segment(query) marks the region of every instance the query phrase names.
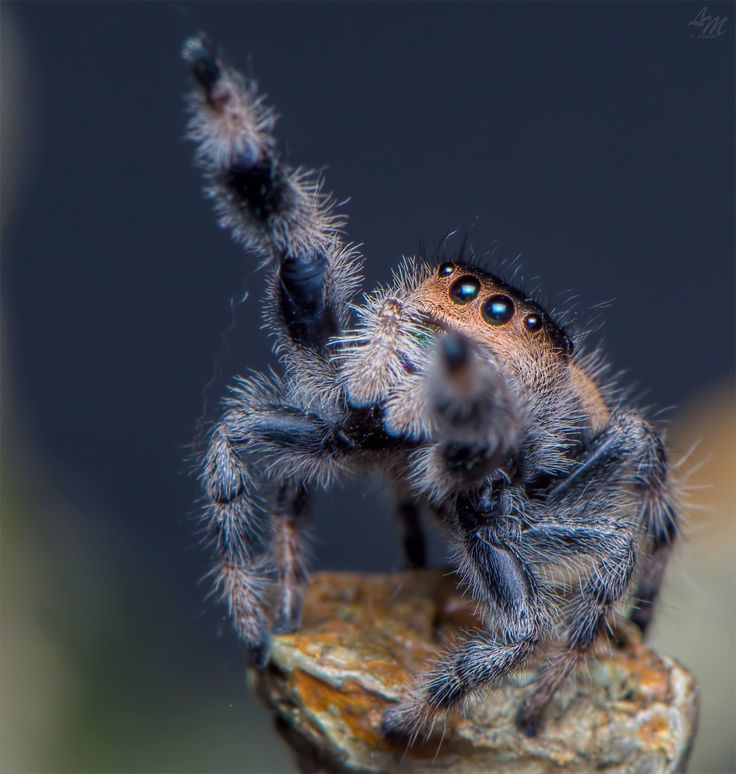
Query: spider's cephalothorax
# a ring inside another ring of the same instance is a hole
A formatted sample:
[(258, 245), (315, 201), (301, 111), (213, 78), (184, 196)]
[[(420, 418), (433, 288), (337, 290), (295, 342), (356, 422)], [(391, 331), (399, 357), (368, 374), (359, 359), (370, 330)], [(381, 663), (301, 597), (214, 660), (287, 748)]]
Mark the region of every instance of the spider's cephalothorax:
[[(386, 732), (417, 734), (436, 713), (451, 708), (476, 689), (497, 684), (545, 647), (548, 656), (518, 714), (520, 728), (533, 734), (545, 706), (622, 604), (631, 605), (630, 617), (642, 629), (647, 628), (677, 528), (663, 441), (651, 425), (619, 403), (603, 388), (595, 360), (576, 352), (569, 337), (538, 304), (497, 278), (459, 258), (433, 267), (422, 261), (404, 262), (390, 287), (350, 305), (359, 285), (360, 258), (342, 239), (342, 223), (316, 177), (283, 162), (272, 134), (274, 117), (250, 83), (222, 63), (202, 36), (188, 40), (183, 51), (196, 80), (189, 130), (222, 224), (268, 265), (267, 323), (275, 334), (284, 376), (260, 375), (239, 379), (227, 399), (223, 416), (212, 431), (203, 466), (208, 525), (217, 553), (217, 580), (235, 627), (258, 666), (267, 662), (270, 634), (298, 628), (306, 571), (302, 554), (302, 521), (311, 490), (328, 485), (341, 471), (378, 470), (396, 490), (408, 562), (415, 567), (424, 564), (424, 544), (419, 525), (421, 511), (436, 513), (447, 528), (462, 579), (488, 611), (487, 626), (456, 645), (403, 702), (385, 713)], [(275, 577), (278, 593), (275, 611), (266, 610), (266, 588)]]

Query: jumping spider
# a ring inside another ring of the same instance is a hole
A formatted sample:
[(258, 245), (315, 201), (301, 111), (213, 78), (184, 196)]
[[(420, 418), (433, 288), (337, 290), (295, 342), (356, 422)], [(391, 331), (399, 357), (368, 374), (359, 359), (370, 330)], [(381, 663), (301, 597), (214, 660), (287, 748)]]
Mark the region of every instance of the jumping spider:
[[(421, 511), (434, 512), (447, 528), (459, 569), (473, 596), (487, 608), (487, 627), (454, 646), (403, 702), (385, 712), (385, 733), (414, 735), (479, 687), (496, 685), (544, 648), (553, 647), (517, 715), (521, 730), (534, 734), (546, 705), (612, 620), (616, 608), (629, 600), (631, 621), (646, 630), (678, 526), (662, 438), (649, 423), (620, 404), (604, 381), (596, 358), (576, 352), (574, 342), (541, 306), (518, 290), (460, 256), (434, 267), (422, 260), (404, 261), (391, 286), (350, 304), (359, 287), (361, 260), (356, 249), (343, 241), (343, 222), (315, 175), (284, 163), (273, 135), (275, 117), (251, 83), (224, 63), (203, 36), (187, 40), (183, 52), (195, 79), (189, 131), (221, 224), (269, 266), (264, 318), (275, 335), (284, 375), (258, 374), (238, 379), (226, 400), (224, 414), (211, 432), (202, 475), (207, 501), (207, 522), (217, 554), (217, 582), (235, 627), (258, 667), (267, 662), (271, 632), (289, 632), (299, 627), (301, 600), (307, 577), (301, 546), (302, 518), (311, 490), (328, 486), (342, 471), (379, 470), (397, 493), (408, 563), (422, 567), (426, 555), (418, 518)], [(266, 610), (265, 592), (275, 572), (279, 590), (272, 624)]]

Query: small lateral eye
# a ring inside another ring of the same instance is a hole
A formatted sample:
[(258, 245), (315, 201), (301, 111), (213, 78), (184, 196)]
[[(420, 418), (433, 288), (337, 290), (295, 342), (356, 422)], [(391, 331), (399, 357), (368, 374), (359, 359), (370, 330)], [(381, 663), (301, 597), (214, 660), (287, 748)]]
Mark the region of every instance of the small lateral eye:
[(513, 317), (515, 310), (513, 302), (508, 296), (501, 294), (497, 294), (489, 297), (483, 304), (482, 309), (482, 314), (485, 321), (493, 325), (501, 325), (505, 324)]
[(453, 282), (450, 288), (450, 296), (457, 304), (465, 304), (476, 298), (480, 290), (480, 283), (478, 279), (470, 275), (466, 275), (459, 278)]
[(455, 268), (454, 264), (448, 262), (440, 265), (438, 271), (439, 276), (449, 276), (454, 272)]
[(524, 325), (525, 329), (531, 333), (536, 333), (542, 329), (543, 323), (541, 315), (534, 313), (529, 313), (524, 319)]

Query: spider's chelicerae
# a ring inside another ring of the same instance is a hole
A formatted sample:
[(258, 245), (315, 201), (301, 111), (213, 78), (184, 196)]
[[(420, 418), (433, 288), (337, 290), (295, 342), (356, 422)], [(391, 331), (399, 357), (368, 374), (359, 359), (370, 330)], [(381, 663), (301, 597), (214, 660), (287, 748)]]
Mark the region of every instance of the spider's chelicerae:
[[(516, 718), (523, 732), (534, 734), (546, 704), (583, 658), (621, 604), (630, 604), (630, 617), (643, 631), (647, 626), (678, 527), (663, 441), (653, 426), (621, 404), (603, 384), (596, 358), (577, 353), (573, 341), (538, 303), (486, 271), (457, 257), (432, 267), (421, 260), (405, 262), (390, 286), (351, 305), (359, 286), (360, 259), (356, 249), (343, 241), (343, 223), (314, 175), (284, 163), (272, 134), (275, 118), (251, 83), (225, 65), (202, 36), (188, 40), (183, 50), (196, 82), (188, 130), (222, 224), (269, 266), (265, 313), (284, 372), (240, 378), (226, 399), (223, 416), (212, 431), (203, 465), (208, 524), (217, 553), (217, 580), (234, 625), (257, 666), (267, 663), (271, 633), (297, 629), (307, 573), (302, 553), (302, 521), (311, 490), (327, 486), (344, 471), (378, 470), (396, 491), (408, 564), (422, 567), (425, 551), (418, 517), (424, 510), (438, 515), (448, 531), (462, 579), (487, 610), (486, 626), (455, 645), (432, 671), (419, 679), (412, 693), (383, 716), (388, 734), (417, 734), (433, 718), (479, 688), (498, 684), (544, 647), (547, 657)], [(264, 596), (274, 576), (278, 586), (275, 611), (268, 611)]]

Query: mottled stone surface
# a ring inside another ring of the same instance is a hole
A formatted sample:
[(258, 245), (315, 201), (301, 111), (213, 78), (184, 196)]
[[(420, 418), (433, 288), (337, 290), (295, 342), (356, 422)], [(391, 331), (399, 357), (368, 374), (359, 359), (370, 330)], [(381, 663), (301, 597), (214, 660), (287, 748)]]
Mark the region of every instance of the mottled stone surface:
[(394, 747), (381, 737), (380, 722), (384, 709), (399, 698), (403, 688), (435, 657), (443, 642), (463, 628), (477, 624), (473, 603), (457, 594), (453, 579), (433, 570), (379, 575), (324, 573), (314, 576), (307, 596), (303, 626), (298, 633), (274, 637), (271, 663), (265, 671), (251, 676), (260, 695), (274, 711), (278, 727), (296, 754), (299, 767), (305, 771), (426, 771), (430, 770), (515, 772), (590, 771), (651, 773), (684, 771), (696, 729), (699, 693), (694, 678), (679, 664), (643, 646), (635, 632), (626, 629), (626, 646), (603, 644), (588, 667), (565, 688), (549, 707), (544, 726), (537, 738), (527, 738), (517, 731), (512, 720), (532, 672), (519, 675), (513, 683), (484, 695), (446, 721), (444, 731), (408, 750)]

